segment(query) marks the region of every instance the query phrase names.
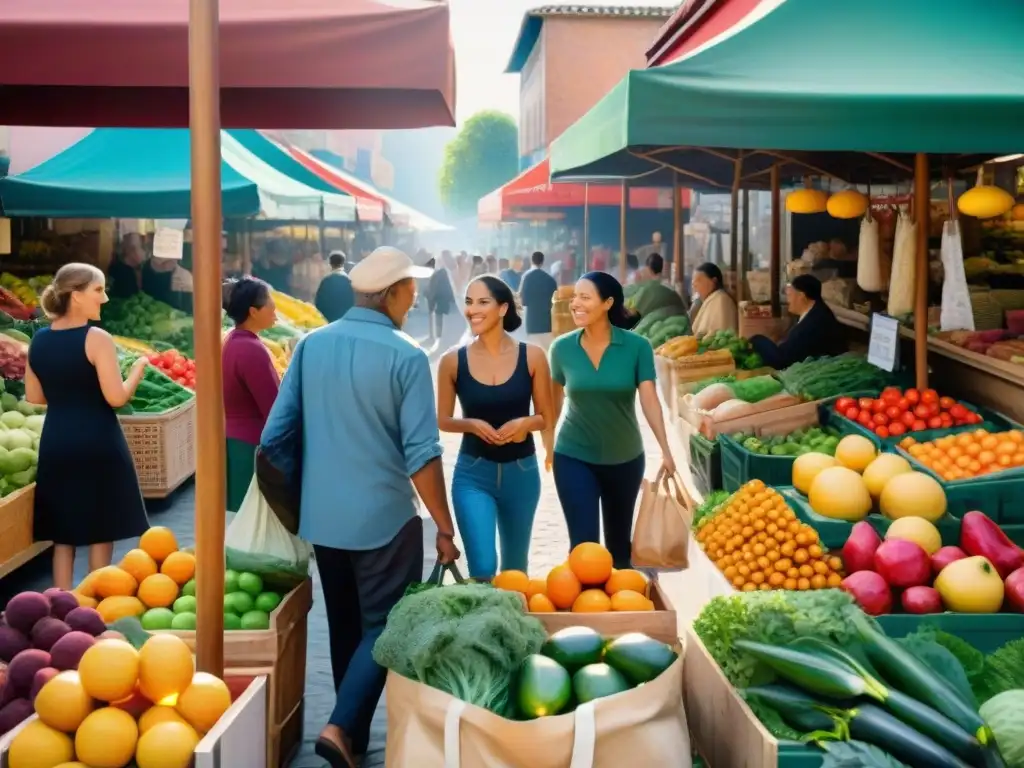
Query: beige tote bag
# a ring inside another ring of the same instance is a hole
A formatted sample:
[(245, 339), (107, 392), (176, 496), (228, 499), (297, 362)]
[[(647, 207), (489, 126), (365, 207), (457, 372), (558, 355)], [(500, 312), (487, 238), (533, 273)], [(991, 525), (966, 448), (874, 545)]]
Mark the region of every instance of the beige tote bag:
[(653, 483), (645, 479), (642, 486), (642, 496), (632, 539), (632, 564), (636, 567), (671, 569), (684, 569), (688, 567), (689, 530), (692, 518), (693, 502), (678, 475), (669, 475), (662, 469)]
[(572, 713), (526, 721), (509, 720), (435, 689), (389, 671), (386, 687), (387, 719), (386, 768), (597, 768), (620, 768), (624, 766), (645, 766), (671, 768), (692, 768), (688, 730), (682, 698), (683, 662), (681, 657), (658, 678), (636, 689), (581, 705)]

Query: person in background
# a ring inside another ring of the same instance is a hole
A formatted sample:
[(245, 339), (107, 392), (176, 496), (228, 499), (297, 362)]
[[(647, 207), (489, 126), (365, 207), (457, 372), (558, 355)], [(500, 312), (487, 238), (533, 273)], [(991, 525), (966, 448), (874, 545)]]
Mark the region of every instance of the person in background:
[(499, 259), (499, 270), (498, 277), (503, 281), (511, 288), (513, 292), (518, 292), (520, 285), (522, 276), (517, 270), (513, 268), (508, 259)]
[(433, 258), (426, 264), (432, 271), (427, 281), (426, 294), (428, 311), (429, 333), (429, 342), (439, 341), (443, 337), (444, 323), (444, 317), (454, 309), (455, 298), (450, 275), (444, 264), (450, 259), (450, 255), (446, 250), (442, 255), (442, 262), (439, 267)]
[(627, 254), (626, 259), (626, 265), (627, 269), (626, 276), (626, 284), (633, 284), (643, 279), (640, 270), (639, 261), (636, 255), (632, 254)]
[(431, 275), (401, 251), (388, 246), (377, 248), (350, 272), (356, 305), (340, 320), (305, 336), (298, 344), (260, 442), (271, 445), (300, 429), (303, 438), (300, 537), (313, 544), (324, 595), (337, 696), (334, 710), (316, 742), (315, 752), (334, 768), (351, 768), (368, 747), (371, 720), (384, 687), (386, 671), (374, 662), (371, 652), (391, 610), (410, 585), (423, 580), (423, 522), (417, 510), (417, 493), (437, 526), (435, 542), (439, 562), (452, 563), (460, 556), (447, 498), (430, 366), (426, 353), (401, 329), (416, 299), (416, 280)]
[(822, 299), (822, 286), (819, 279), (808, 273), (793, 278), (786, 288), (787, 305), (790, 313), (797, 315), (797, 322), (789, 331), (784, 341), (778, 344), (763, 335), (753, 336), (750, 341), (754, 351), (760, 355), (765, 365), (780, 370), (813, 357), (839, 355), (847, 350), (844, 330), (832, 311)]
[(346, 257), (342, 251), (332, 251), (329, 257), (331, 272), (323, 278), (317, 290), (314, 302), (317, 309), (329, 323), (341, 318), (354, 305), (354, 295), (350, 279), (345, 270)]
[(145, 256), (140, 237), (137, 233), (128, 233), (122, 239), (120, 248), (108, 268), (110, 283), (108, 294), (113, 297), (124, 299), (129, 298), (141, 290), (141, 269)]
[(637, 293), (635, 299), (636, 303), (635, 310), (642, 317), (656, 310), (666, 307), (675, 307), (679, 314), (685, 314), (687, 309), (686, 301), (673, 289), (661, 281), (664, 262), (659, 254), (654, 253), (649, 256), (646, 263), (647, 269), (651, 277), (645, 284), (642, 290)]
[(637, 251), (638, 260), (647, 263), (651, 255), (656, 253), (660, 254), (664, 252), (664, 245), (661, 232), (656, 231), (652, 233), (652, 239), (650, 243), (640, 247)]
[(671, 475), (676, 472), (655, 383), (654, 353), (649, 341), (627, 329), (637, 320), (625, 310), (622, 287), (614, 277), (602, 272), (587, 272), (576, 284), (570, 308), (578, 330), (560, 337), (553, 342), (549, 355), (553, 388), (554, 424), (565, 410), (555, 440), (553, 466), (556, 488), (568, 528), (571, 548), (583, 542), (599, 542), (602, 521), (606, 546), (612, 555), (615, 568), (629, 568), (634, 509), (646, 468), (643, 441), (636, 418), (636, 398), (639, 393), (641, 409), (662, 450), (662, 469)]
[[(437, 399), (440, 431), (464, 434), (452, 482), (452, 498), (456, 519), (465, 546), (470, 577), (490, 581), (499, 570), (495, 534), (501, 537), (500, 569), (527, 571), (532, 525), (540, 497), (541, 481), (532, 432), (552, 433), (547, 429), (551, 408), (551, 379), (544, 350), (537, 346), (516, 341), (511, 335), (521, 324), (512, 289), (500, 279), (487, 275), (472, 281), (466, 291), (465, 312), (474, 340), (443, 355), (439, 366)], [(453, 418), (456, 396), (461, 406), (461, 418)]]
[(53, 578), (56, 588), (72, 590), (76, 546), (89, 546), (88, 565), (90, 573), (111, 563), (113, 542), (140, 536), (149, 525), (135, 467), (115, 410), (129, 403), (143, 378), (148, 359), (140, 356), (123, 381), (115, 344), (107, 331), (89, 325), (100, 320), (102, 305), (108, 301), (103, 273), (94, 266), (72, 262), (61, 267), (41, 296), (41, 306), (52, 324), (37, 331), (31, 341), (25, 375), (25, 398), (30, 404), (48, 406), (38, 451), (33, 530), (35, 541), (54, 541)]
[(555, 279), (543, 269), (545, 257), (541, 251), (532, 253), (531, 260), (533, 266), (522, 277), (519, 292), (525, 312), (526, 339), (546, 350), (550, 346), (552, 338), (552, 325), (551, 316), (553, 296), (558, 289), (558, 285)]
[(738, 317), (736, 303), (723, 287), (724, 278), (720, 268), (712, 262), (706, 262), (695, 268), (692, 279), (692, 288), (695, 295), (695, 304), (699, 304), (692, 322), (694, 336), (701, 336), (712, 334), (720, 330), (737, 330)]
[(487, 268), (483, 258), (479, 255), (473, 255), (471, 259), (471, 264), (468, 277), (468, 280), (471, 280), (482, 275), (487, 273)]
[(151, 257), (142, 265), (141, 280), (142, 290), (151, 297), (172, 306), (174, 301), (172, 284), (174, 272), (178, 265), (178, 260), (158, 257)]
[(256, 448), (279, 390), (280, 381), (269, 352), (257, 335), (275, 324), (276, 308), (268, 284), (256, 278), (244, 277), (225, 282), (223, 293), (224, 310), (235, 326), (223, 343), (222, 359), (226, 446), (226, 469), (227, 511), (238, 512), (253, 479)]
[(489, 274), (497, 274), (499, 269), (497, 257), (492, 254), (487, 256), (484, 262), (484, 273)]

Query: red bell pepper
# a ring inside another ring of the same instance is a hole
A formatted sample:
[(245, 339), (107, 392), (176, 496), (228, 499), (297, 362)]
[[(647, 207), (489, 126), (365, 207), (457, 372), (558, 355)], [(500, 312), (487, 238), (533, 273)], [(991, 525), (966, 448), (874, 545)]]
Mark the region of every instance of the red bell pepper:
[(1001, 578), (1006, 579), (1011, 573), (1024, 565), (1024, 552), (1012, 542), (997, 524), (981, 512), (973, 511), (964, 515), (961, 526), (961, 546), (969, 555), (986, 557), (997, 570)]

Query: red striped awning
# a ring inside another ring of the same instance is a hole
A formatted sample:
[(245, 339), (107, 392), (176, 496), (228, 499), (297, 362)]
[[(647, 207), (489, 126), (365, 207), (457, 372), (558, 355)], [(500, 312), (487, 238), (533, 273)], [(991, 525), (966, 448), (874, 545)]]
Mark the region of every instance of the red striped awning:
[[(549, 162), (546, 158), (479, 200), (478, 205), (478, 222), (483, 223), (494, 223), (532, 217), (536, 213), (532, 209), (582, 207), (586, 203), (592, 206), (622, 206), (621, 185), (551, 183)], [(672, 189), (638, 187), (629, 189), (629, 207), (635, 209), (672, 209)], [(689, 206), (689, 190), (683, 190), (683, 207)]]
[(764, 15), (767, 11), (779, 6), (784, 0), (685, 0), (660, 31), (651, 48), (647, 51), (648, 67), (662, 66), (675, 62), (736, 32)]
[(378, 193), (356, 178), (337, 168), (322, 161), (305, 151), (290, 144), (282, 144), (282, 148), (299, 163), (322, 179), (342, 192), (355, 198), (357, 214), (360, 221), (369, 222), (379, 222), (383, 220), (384, 215), (390, 213), (388, 201)]

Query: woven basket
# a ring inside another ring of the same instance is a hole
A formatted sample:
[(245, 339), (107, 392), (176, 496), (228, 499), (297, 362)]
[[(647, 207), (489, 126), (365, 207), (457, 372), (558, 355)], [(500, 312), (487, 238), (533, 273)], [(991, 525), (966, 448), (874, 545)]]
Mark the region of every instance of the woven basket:
[(136, 468), (143, 496), (147, 498), (165, 498), (195, 473), (196, 466), (195, 449), (195, 398), (165, 414), (118, 416)]

